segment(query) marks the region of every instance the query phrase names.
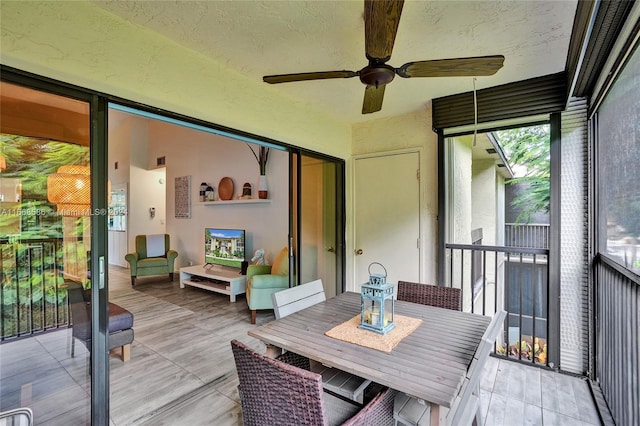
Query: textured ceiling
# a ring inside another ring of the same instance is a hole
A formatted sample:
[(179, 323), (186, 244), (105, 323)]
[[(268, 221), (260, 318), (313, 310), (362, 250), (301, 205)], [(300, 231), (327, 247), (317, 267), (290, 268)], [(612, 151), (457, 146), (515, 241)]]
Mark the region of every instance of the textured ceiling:
[[(364, 53), (363, 1), (306, 1), (120, 1), (94, 2), (100, 7), (138, 25), (146, 27), (188, 48), (210, 57), (261, 84), (263, 75), (336, 70), (359, 70), (367, 64)], [(573, 0), (497, 1), (405, 1), (390, 65), (397, 67), (411, 61), (500, 54), (505, 56), (504, 67), (493, 76), (477, 78), (475, 84), (478, 89), (558, 72), (564, 70), (572, 25), (577, 2)], [(425, 109), (432, 98), (474, 90), (473, 77), (394, 79), (386, 89), (382, 111), (366, 115), (361, 114), (364, 86), (357, 78), (298, 82), (269, 85), (268, 90), (276, 90), (321, 109), (329, 111), (341, 120), (356, 122), (397, 115)]]

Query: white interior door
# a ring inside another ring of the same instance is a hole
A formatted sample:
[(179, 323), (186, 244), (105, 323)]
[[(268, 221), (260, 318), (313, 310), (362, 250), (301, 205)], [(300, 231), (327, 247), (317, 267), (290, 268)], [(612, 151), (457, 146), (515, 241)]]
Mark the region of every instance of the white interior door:
[[(389, 154), (356, 159), (354, 168), (355, 184), (354, 192), (355, 226), (355, 267), (356, 289), (369, 278), (368, 267), (373, 262), (382, 263), (388, 272), (387, 281), (395, 284), (398, 280), (419, 281), (420, 273), (420, 205), (419, 152)], [(373, 265), (371, 273), (384, 273), (379, 266)]]

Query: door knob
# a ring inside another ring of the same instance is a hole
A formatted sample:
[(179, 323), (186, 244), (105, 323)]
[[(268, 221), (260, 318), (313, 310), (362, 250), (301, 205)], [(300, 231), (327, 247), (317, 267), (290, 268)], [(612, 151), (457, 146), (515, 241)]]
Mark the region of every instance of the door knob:
[(361, 255), (363, 254), (363, 250), (361, 249), (357, 249), (355, 252), (356, 255)]
[(335, 253), (335, 249), (332, 247), (330, 247), (326, 250), (331, 253)]

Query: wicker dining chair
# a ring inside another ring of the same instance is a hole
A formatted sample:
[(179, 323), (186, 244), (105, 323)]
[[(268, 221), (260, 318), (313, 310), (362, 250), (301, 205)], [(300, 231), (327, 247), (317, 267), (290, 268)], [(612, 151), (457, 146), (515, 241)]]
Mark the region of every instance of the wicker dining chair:
[(333, 396), (323, 391), (321, 375), (260, 354), (237, 340), (232, 340), (231, 345), (239, 380), (239, 389), (242, 411), (243, 424), (249, 426), (292, 425), (290, 426), (361, 425), (380, 426), (393, 424), (393, 406), (396, 390), (384, 389), (367, 403), (364, 407)]
[(448, 309), (462, 311), (461, 298), (461, 290), (458, 288), (446, 287), (403, 281), (398, 281), (397, 286), (397, 300), (405, 301), (444, 308)]

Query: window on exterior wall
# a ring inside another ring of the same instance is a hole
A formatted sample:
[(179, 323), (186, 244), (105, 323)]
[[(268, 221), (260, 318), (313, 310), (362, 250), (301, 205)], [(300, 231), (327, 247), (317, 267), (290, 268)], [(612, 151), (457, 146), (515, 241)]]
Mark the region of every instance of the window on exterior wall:
[(598, 222), (600, 239), (599, 250), (635, 273), (640, 273), (640, 101), (640, 49), (636, 48), (598, 110), (598, 124), (596, 132), (598, 151), (598, 207)]

